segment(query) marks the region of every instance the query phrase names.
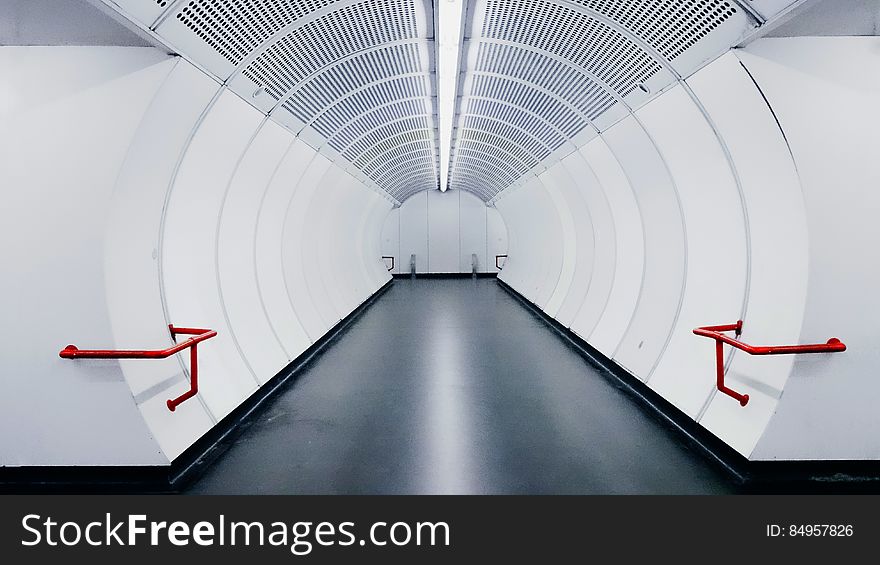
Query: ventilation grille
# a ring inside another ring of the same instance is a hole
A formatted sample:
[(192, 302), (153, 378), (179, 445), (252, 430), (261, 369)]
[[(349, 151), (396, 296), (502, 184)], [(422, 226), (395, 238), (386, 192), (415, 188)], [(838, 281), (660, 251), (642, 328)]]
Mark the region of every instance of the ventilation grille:
[(413, 115), (428, 114), (431, 110), (430, 106), (425, 103), (424, 97), (410, 97), (398, 101), (386, 102), (374, 107), (359, 107), (356, 116), (327, 134), (329, 144), (336, 150), (341, 150), (351, 144), (359, 136), (364, 133), (378, 128), (385, 124)]
[[(742, 18), (732, 0), (523, 0), (484, 0), (484, 13), (476, 14), (471, 50), (472, 67), (463, 71), (470, 77), (461, 93), (449, 175), (451, 187), (469, 190), (488, 200), (543, 163), (569, 140), (575, 139), (620, 101), (645, 100), (642, 87), (654, 78), (653, 88), (672, 78), (652, 53), (656, 53), (672, 62), (736, 16)], [(723, 33), (707, 45), (716, 55), (731, 47), (726, 38), (736, 31)], [(702, 60), (712, 54), (699, 52), (688, 57)]]
[(240, 1), (194, 0), (187, 3), (175, 17), (210, 45), (225, 58), (236, 65), (264, 41), (282, 28), (307, 15), (333, 4), (340, 0), (310, 0)]
[(429, 62), (434, 49), (430, 21), (426, 19), (431, 3), (426, 0), (365, 0), (357, 2), (338, 0), (193, 0), (182, 5), (175, 15), (185, 33), (194, 33), (212, 56), (214, 51), (237, 68), (248, 81), (227, 81), (243, 95), (252, 95), (254, 83), (266, 94), (273, 115), (290, 114), (281, 122), (310, 128), (309, 141), (327, 146), (399, 200), (416, 191), (437, 187), (437, 155)]
[(266, 89), (277, 100), (295, 85), (322, 68), (360, 51), (390, 42), (417, 37), (417, 28), (410, 0), (376, 0), (369, 3), (352, 5), (306, 24), (298, 28), (270, 47), (245, 69), (244, 74)]
[(537, 48), (562, 58), (588, 70), (624, 97), (634, 90), (637, 86), (661, 70), (661, 65), (621, 33), (601, 22), (568, 8), (547, 1), (510, 2), (503, 0), (488, 0), (488, 11), (483, 28), (483, 36), (518, 43)]
[(597, 12), (622, 25), (641, 38), (668, 59), (672, 60), (730, 19), (738, 10), (732, 2), (724, 0), (665, 0), (574, 0), (572, 1)]
[(499, 74), (532, 84), (570, 105), (573, 111), (593, 120), (614, 105), (614, 97), (571, 64), (548, 57), (540, 53), (514, 46), (484, 43), (479, 46), (475, 71)]

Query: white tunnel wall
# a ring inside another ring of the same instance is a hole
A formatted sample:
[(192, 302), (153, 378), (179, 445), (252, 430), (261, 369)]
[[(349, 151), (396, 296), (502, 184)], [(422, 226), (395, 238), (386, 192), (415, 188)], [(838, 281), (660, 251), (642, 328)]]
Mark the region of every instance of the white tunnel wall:
[[(168, 206), (163, 245), (166, 251), (163, 269), (170, 319), (188, 318), (187, 325), (205, 325), (219, 331), (218, 337), (199, 348), (200, 397), (215, 420), (220, 420), (365, 300), (389, 279), (368, 274), (365, 264), (382, 265), (379, 256), (363, 258), (362, 237), (372, 237), (378, 242), (378, 225), (371, 221), (372, 236), (361, 231), (378, 200), (390, 209), (390, 204), (311, 148), (265, 120), (252, 106), (227, 91), (218, 97), (200, 125), (181, 164)], [(248, 263), (238, 263), (237, 268), (253, 271), (247, 279), (248, 290), (234, 295), (235, 301), (250, 300), (251, 316), (263, 314), (258, 335), (249, 335), (250, 345), (246, 350), (234, 339), (237, 334), (251, 334), (252, 326), (243, 318), (244, 327), (233, 327), (230, 323), (215, 264), (186, 264), (182, 256), (176, 264), (171, 250), (191, 247), (197, 227), (192, 224), (201, 213), (212, 238), (201, 241), (210, 263), (227, 252), (217, 246), (221, 211), (232, 218), (243, 212), (251, 225), (237, 234), (256, 252), (242, 254), (242, 242), (235, 242), (232, 250)], [(252, 201), (243, 206), (222, 206), (231, 188), (247, 181), (260, 181), (240, 188), (249, 192)], [(259, 165), (259, 172), (238, 181), (235, 177)], [(204, 175), (186, 175), (189, 166), (194, 171), (212, 170)], [(180, 195), (180, 209), (175, 216), (175, 194)], [(205, 151), (199, 151), (199, 137), (206, 139)], [(188, 190), (202, 190), (197, 198), (186, 194)], [(172, 292), (181, 294), (176, 303), (169, 298)], [(204, 275), (204, 288), (194, 285)]]
[[(113, 343), (117, 331), (148, 346), (164, 343), (167, 333), (156, 294), (142, 294), (139, 299), (153, 304), (146, 322), (153, 319), (157, 325), (121, 324), (115, 313), (121, 308), (137, 316), (140, 304), (127, 304), (115, 284), (116, 275), (130, 267), (146, 277), (138, 288), (155, 286), (154, 239), (145, 241), (133, 236), (120, 263), (108, 272), (108, 258), (119, 257), (119, 241), (111, 239), (120, 226), (110, 218), (127, 210), (127, 200), (145, 197), (131, 184), (163, 180), (165, 171), (141, 166), (137, 178), (120, 173), (123, 162), (131, 162), (130, 147), (137, 145), (139, 136), (155, 133), (141, 121), (162, 99), (163, 83), (176, 73), (175, 61), (149, 48), (98, 48), (2, 47), (0, 55), (4, 76), (0, 89), (0, 182), (6, 189), (0, 211), (0, 247), (4, 268), (16, 275), (0, 277), (2, 320), (0, 419), (0, 465), (146, 465), (166, 462), (155, 436), (139, 413), (133, 396), (144, 389), (141, 373), (129, 388), (120, 361), (70, 362), (57, 355), (68, 343), (84, 347), (105, 347)], [(181, 127), (169, 129), (166, 149), (172, 153), (202, 92), (195, 84), (191, 99), (167, 115), (174, 115)], [(165, 380), (180, 371), (173, 360), (154, 364), (153, 370)], [(134, 231), (159, 216), (135, 218)], [(124, 184), (117, 194), (118, 179)]]
[[(4, 310), (15, 323), (4, 324), (2, 429), (17, 435), (1, 442), (0, 465), (166, 465), (390, 279), (380, 258), (380, 230), (392, 204), (276, 124), (183, 59), (169, 57), (152, 48), (2, 48), (0, 54), (9, 73), (2, 92), (3, 137), (2, 184), (21, 188), (8, 194), (3, 209), (4, 242), (22, 242), (21, 234), (35, 233), (21, 244), (3, 246), (4, 261), (36, 279), (4, 289)], [(219, 336), (198, 345), (200, 393), (170, 413), (164, 402), (189, 389), (189, 356), (184, 354), (161, 360), (65, 360), (57, 354), (67, 344), (100, 349), (162, 349), (172, 344), (167, 325), (215, 328)]]
[(601, 191), (607, 201), (607, 209), (600, 204), (592, 207), (591, 219), (597, 228), (604, 223), (614, 236), (614, 246), (609, 248), (610, 253), (595, 261), (592, 277), (596, 281), (604, 270), (614, 271), (611, 277), (611, 288), (597, 320), (593, 323), (590, 304), (603, 301), (601, 285), (592, 286), (571, 326), (572, 331), (588, 341), (606, 356), (611, 357), (622, 339), (637, 304), (644, 272), (645, 237), (639, 208), (630, 182), (618, 161), (602, 138), (596, 138), (566, 160), (574, 164), (580, 158), (595, 176), (578, 176), (587, 191)]
[[(461, 190), (443, 192), (432, 190), (418, 193), (408, 199), (398, 208), (389, 213), (382, 228), (381, 245), (382, 256), (394, 257), (394, 273), (409, 274), (412, 254), (416, 256), (416, 272), (438, 274), (472, 273), (473, 254), (477, 256), (477, 273), (497, 273), (496, 256), (508, 254), (507, 230), (499, 212), (469, 192)], [(392, 264), (389, 258), (388, 267)]]
[[(499, 277), (745, 456), (755, 459), (856, 459), (880, 457), (880, 444), (874, 434), (855, 434), (856, 430), (875, 429), (880, 423), (868, 400), (878, 385), (869, 378), (879, 358), (868, 311), (875, 312), (878, 269), (863, 242), (878, 241), (875, 198), (878, 170), (866, 148), (876, 147), (876, 84), (856, 70), (877, 67), (877, 38), (761, 39), (744, 50), (731, 51), (664, 93), (522, 186), (507, 190), (496, 203), (510, 231), (510, 259)], [(821, 343), (835, 335), (848, 344), (847, 353), (760, 357), (726, 349), (727, 386), (751, 396), (747, 407), (715, 390), (714, 342), (692, 335), (694, 327), (735, 322), (744, 319), (743, 341), (759, 345)], [(832, 108), (831, 125), (816, 125), (816, 108)], [(573, 227), (567, 222), (563, 208), (571, 213)], [(553, 248), (568, 257), (553, 258)]]
[[(877, 409), (880, 381), (877, 377), (880, 354), (876, 316), (880, 309), (880, 262), (876, 261), (880, 229), (877, 215), (880, 210), (880, 167), (875, 150), (880, 144), (880, 107), (877, 103), (880, 86), (880, 37), (809, 38), (760, 40), (738, 54), (769, 101), (788, 140), (800, 179), (806, 218), (809, 263), (800, 342), (821, 343), (835, 335), (848, 345), (845, 354), (798, 356), (777, 408), (754, 455), (763, 459), (880, 459), (880, 413)], [(779, 287), (779, 295), (789, 289)]]
[(527, 298), (543, 309), (555, 290), (563, 267), (564, 233), (558, 210), (547, 190), (537, 178), (532, 178), (522, 186), (513, 190), (502, 199), (496, 202), (496, 206), (503, 216), (510, 235), (510, 253), (499, 278), (519, 291)]

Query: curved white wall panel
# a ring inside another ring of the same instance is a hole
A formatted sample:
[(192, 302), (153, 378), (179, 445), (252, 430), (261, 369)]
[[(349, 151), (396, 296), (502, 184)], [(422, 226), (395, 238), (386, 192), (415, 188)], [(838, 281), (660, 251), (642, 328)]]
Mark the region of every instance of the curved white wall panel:
[(521, 187), (506, 194), (496, 205), (504, 218), (511, 239), (510, 256), (498, 278), (515, 288), (541, 308), (545, 308), (559, 281), (564, 259), (563, 229), (557, 209), (550, 195), (537, 177), (533, 177)]
[(639, 117), (660, 151), (675, 181), (686, 228), (687, 268), (681, 305), (676, 313), (672, 336), (650, 378), (650, 386), (692, 417), (696, 417), (714, 389), (712, 374), (706, 371), (714, 363), (714, 344), (706, 338), (702, 344), (692, 332), (695, 327), (736, 321), (742, 315), (747, 281), (747, 238), (744, 210), (737, 183), (716, 136), (704, 117), (681, 86), (677, 86), (640, 110)]
[(579, 151), (575, 152), (562, 161), (561, 166), (565, 168), (572, 183), (580, 193), (585, 204), (584, 211), (575, 216), (583, 235), (590, 245), (585, 249), (579, 248), (579, 255), (575, 281), (580, 280), (579, 289), (573, 289), (563, 306), (563, 312), (567, 310), (570, 314), (560, 316), (559, 321), (573, 330), (578, 326), (581, 335), (591, 333), (607, 305), (613, 282), (617, 250), (613, 220), (607, 198), (596, 176)]
[[(534, 297), (531, 285), (525, 284), (525, 278), (529, 273), (529, 266), (528, 261), (536, 259), (528, 254), (527, 239), (521, 241), (518, 235), (521, 231), (526, 231), (528, 229), (520, 226), (523, 221), (520, 217), (519, 208), (514, 201), (508, 198), (504, 198), (495, 202), (495, 206), (502, 218), (507, 229), (508, 241), (508, 257), (500, 264), (504, 267), (498, 274), (498, 278), (515, 289), (534, 303)], [(505, 196), (514, 195), (514, 191)]]
[(801, 182), (808, 230), (809, 273), (800, 342), (822, 343), (829, 337), (838, 336), (848, 345), (846, 353), (798, 356), (776, 411), (755, 453), (762, 458), (811, 459), (875, 459), (880, 457), (878, 434), (862, 432), (880, 428), (880, 414), (875, 407), (880, 385), (875, 373), (880, 357), (875, 313), (880, 312), (880, 267), (875, 259), (880, 230), (876, 217), (880, 204), (880, 169), (876, 155), (880, 140), (877, 125), (880, 121), (880, 74), (865, 71), (880, 67), (880, 37), (849, 38), (801, 38), (760, 40), (738, 54), (773, 108), (792, 151)]
[[(178, 59), (143, 118), (118, 176), (105, 239), (105, 278), (107, 282), (107, 299), (117, 347), (165, 348), (171, 344), (162, 303), (158, 259), (161, 222), (167, 194), (180, 159), (203, 113), (220, 86), (185, 61)], [(121, 364), (132, 392), (146, 422), (167, 458), (173, 459), (213, 425), (214, 420), (201, 402), (184, 403), (173, 415), (167, 408), (165, 400), (176, 397), (189, 387), (188, 377), (177, 357), (154, 361), (122, 360)], [(143, 253), (132, 253), (132, 249), (143, 249)]]
[[(799, 342), (807, 287), (808, 235), (800, 183), (784, 137), (764, 99), (735, 55), (730, 53), (703, 69), (688, 81), (727, 143), (740, 178), (748, 214), (750, 249), (749, 289), (745, 311), (743, 340), (756, 344), (794, 344)], [(716, 394), (700, 419), (700, 423), (745, 455), (750, 454), (772, 415), (795, 360), (793, 356), (750, 356), (740, 352), (730, 353), (727, 375), (731, 388), (750, 395), (750, 403), (744, 408), (723, 394)], [(705, 377), (711, 379), (714, 374), (710, 367), (705, 367)]]
[(509, 239), (507, 227), (501, 214), (495, 207), (487, 207), (486, 212), (486, 217), (487, 225), (486, 229), (487, 237), (487, 272), (499, 272), (498, 266), (499, 264), (503, 269), (505, 258), (497, 256), (508, 254), (508, 243)]
[[(256, 247), (257, 227), (263, 190), (268, 186), (279, 164), (294, 140), (288, 131), (271, 122), (264, 122), (244, 153), (230, 182), (218, 225), (218, 282), (231, 334), (260, 383), (266, 382), (289, 362), (290, 358), (273, 328), (263, 307), (254, 307), (262, 303), (257, 277)], [(298, 324), (289, 322), (283, 325), (296, 336), (286, 336), (287, 346), (294, 352), (302, 351), (308, 344), (308, 338)]]
[(259, 210), (255, 227), (255, 249), (256, 271), (261, 306), (289, 360), (293, 359), (308, 347), (316, 338), (308, 334), (307, 320), (314, 307), (306, 292), (294, 294), (295, 290), (306, 287), (299, 269), (287, 269), (283, 260), (286, 240), (285, 229), (289, 205), (301, 178), (314, 157), (314, 152), (299, 141), (293, 141), (279, 163), (274, 169), (268, 182), (255, 198), (259, 198)]
[[(394, 208), (389, 211), (383, 223), (381, 235), (381, 255), (385, 257), (394, 257), (394, 268), (390, 272), (395, 274), (405, 272), (401, 253), (402, 249), (400, 241), (401, 231), (401, 208)], [(390, 260), (385, 260), (388, 268), (390, 265)]]
[(338, 207), (345, 190), (346, 183), (350, 178), (341, 168), (331, 166), (318, 183), (317, 189), (313, 192), (301, 233), (302, 237), (300, 244), (303, 249), (303, 266), (310, 295), (315, 303), (323, 322), (322, 334), (342, 318), (341, 309), (345, 299), (341, 287), (332, 280), (335, 267), (333, 263), (344, 262), (345, 259), (337, 254), (333, 244), (333, 236), (328, 231), (328, 219), (340, 220)]
[(642, 380), (648, 379), (667, 345), (682, 298), (686, 261), (684, 226), (677, 189), (666, 164), (654, 143), (636, 118), (632, 117), (621, 121), (602, 135), (625, 171), (639, 205), (645, 238), (645, 263), (639, 298), (635, 311), (624, 336), (613, 356), (616, 361)]
[(612, 357), (624, 335), (636, 308), (643, 278), (645, 259), (645, 235), (640, 211), (630, 183), (624, 171), (604, 140), (596, 139), (582, 147), (580, 152), (594, 173), (607, 198), (613, 221), (615, 241), (615, 260), (611, 291), (595, 327), (591, 327), (589, 318), (581, 319), (581, 312), (570, 328), (608, 357)]
[(595, 255), (595, 238), (592, 214), (579, 184), (563, 164), (557, 164), (540, 176), (546, 186), (554, 186), (564, 199), (563, 206), (559, 211), (560, 218), (570, 217), (574, 240), (565, 254), (569, 256), (570, 270), (569, 281), (565, 282), (566, 275), (562, 274), (554, 296), (560, 295), (559, 309), (555, 318), (566, 327), (570, 326), (585, 298), (589, 292), (596, 266), (594, 261)]
[(580, 247), (588, 248), (586, 241), (581, 241), (580, 235), (576, 229), (573, 217), (573, 212), (579, 212), (583, 215), (583, 201), (572, 185), (570, 179), (565, 179), (565, 171), (559, 167), (555, 167), (539, 176), (540, 181), (550, 197), (559, 218), (559, 222), (562, 229), (562, 260), (557, 281), (545, 307), (545, 311), (554, 318), (558, 317), (562, 304), (569, 292), (574, 278), (577, 259), (583, 259), (582, 263), (590, 269), (589, 260), (577, 255)]
[[(364, 216), (360, 231), (355, 241), (360, 243), (362, 247), (361, 258), (369, 283), (373, 288), (377, 288), (384, 284), (391, 279), (391, 274), (388, 270), (385, 261), (379, 258), (385, 254), (383, 244), (382, 235), (385, 229), (386, 219), (392, 211), (390, 202), (376, 195), (370, 195), (368, 211)], [(397, 260), (395, 256), (395, 269), (397, 266)]]
[(199, 362), (200, 378), (200, 397), (216, 419), (220, 420), (258, 387), (255, 375), (238, 352), (224, 315), (216, 277), (217, 237), (217, 223), (224, 197), (239, 158), (246, 149), (262, 120), (259, 113), (233, 93), (225, 91), (218, 97), (199, 126), (184, 156), (170, 191), (165, 217), (160, 255), (162, 280), (167, 313), (170, 323), (186, 327), (207, 327), (217, 331), (218, 335), (210, 344), (200, 348)]
[[(308, 269), (315, 267), (308, 264), (307, 249), (303, 246), (304, 228), (309, 211), (309, 205), (314, 192), (320, 189), (321, 180), (332, 165), (330, 161), (314, 152), (311, 148), (298, 141), (292, 148), (286, 160), (287, 167), (277, 175), (272, 187), (277, 196), (265, 203), (266, 209), (282, 221), (278, 234), (267, 234), (267, 238), (280, 243), (279, 253), (268, 256), (266, 262), (283, 271), (285, 301), (290, 305), (311, 340), (315, 341), (327, 330), (310, 289)], [(276, 277), (267, 277), (267, 281), (279, 282)], [(286, 323), (280, 319), (279, 324)]]
[[(0, 307), (3, 311), (0, 410), (0, 465), (148, 465), (168, 462), (154, 436), (145, 424), (118, 360), (69, 361), (58, 357), (59, 350), (71, 343), (81, 347), (168, 346), (169, 336), (157, 309), (149, 320), (158, 320), (158, 327), (143, 328), (142, 334), (121, 323), (110, 309), (128, 309), (116, 290), (108, 304), (108, 285), (115, 286), (114, 274), (107, 275), (107, 254), (114, 255), (123, 241), (105, 245), (110, 215), (124, 204), (113, 202), (116, 182), (133, 141), (138, 141), (143, 115), (154, 110), (160, 90), (176, 63), (151, 48), (82, 48), (2, 47), (0, 55), (4, 76), (0, 89), (0, 185), (6, 187), (0, 211), (0, 247), (4, 264), (9, 268), (0, 279)], [(128, 262), (142, 271), (150, 271), (155, 242), (141, 240), (139, 234), (130, 241)], [(155, 368), (165, 377), (174, 376), (174, 367)], [(132, 197), (129, 186), (119, 198)], [(117, 342), (117, 326), (125, 343)], [(129, 337), (150, 342), (128, 342)], [(186, 121), (186, 110), (178, 116)]]
[[(879, 84), (859, 70), (877, 66), (877, 38), (758, 40), (747, 49), (723, 56), (688, 79), (688, 84), (671, 88), (581, 148), (578, 156), (565, 157), (560, 165), (573, 172), (566, 178), (553, 168), (539, 176), (548, 189), (567, 196), (566, 187), (591, 187), (590, 169), (608, 204), (605, 213), (599, 197), (588, 203), (589, 219), (607, 218), (602, 232), (613, 234), (616, 246), (604, 245), (605, 259), (591, 259), (592, 269), (614, 268), (613, 285), (594, 297), (592, 285), (570, 327), (739, 452), (754, 459), (876, 459), (880, 446), (873, 438), (852, 431), (876, 428), (880, 422), (867, 401), (876, 385), (869, 377), (879, 358), (870, 312), (880, 311), (876, 291), (880, 276), (866, 243), (880, 240), (872, 215), (878, 206), (869, 187), (877, 185), (880, 174), (869, 154), (880, 142), (871, 124)], [(545, 212), (549, 197), (537, 179), (502, 194), (495, 202), (511, 230), (511, 259), (501, 278), (539, 306), (559, 284), (542, 253), (551, 246), (581, 261), (580, 252), (547, 233), (567, 233), (562, 218)], [(846, 353), (760, 357), (727, 350), (727, 385), (751, 397), (746, 407), (714, 389), (714, 344), (691, 333), (694, 327), (735, 322), (745, 320), (743, 340), (755, 344), (821, 343), (835, 335), (847, 342)], [(568, 200), (576, 227), (588, 217)], [(567, 326), (566, 313), (554, 312), (555, 300), (545, 310)], [(821, 128), (816, 127), (817, 107), (826, 110)], [(597, 305), (608, 298), (593, 328)]]

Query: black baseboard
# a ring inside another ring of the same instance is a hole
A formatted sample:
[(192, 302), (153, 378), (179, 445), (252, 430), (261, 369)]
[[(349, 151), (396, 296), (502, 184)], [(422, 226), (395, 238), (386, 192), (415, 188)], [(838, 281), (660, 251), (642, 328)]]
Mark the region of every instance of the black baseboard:
[(42, 466), (0, 467), (0, 493), (115, 493), (119, 492), (156, 493), (175, 492), (197, 478), (220, 456), (229, 448), (245, 423), (282, 389), (291, 383), (325, 350), (338, 339), (348, 326), (394, 283), (390, 280), (364, 302), (259, 389), (174, 460), (171, 465), (161, 466)]
[[(472, 273), (417, 273), (414, 278), (419, 279), (455, 279), (480, 278), (496, 278), (498, 273), (478, 273), (475, 275)], [(392, 275), (396, 279), (406, 279), (413, 278), (411, 274), (405, 273), (397, 273)]]
[(499, 285), (550, 327), (616, 387), (626, 392), (656, 419), (676, 432), (686, 444), (726, 473), (748, 493), (778, 493), (867, 492), (880, 493), (880, 460), (790, 461), (752, 461), (742, 455), (650, 388), (641, 380), (600, 352), (579, 336), (550, 316), (502, 280), (498, 278)]

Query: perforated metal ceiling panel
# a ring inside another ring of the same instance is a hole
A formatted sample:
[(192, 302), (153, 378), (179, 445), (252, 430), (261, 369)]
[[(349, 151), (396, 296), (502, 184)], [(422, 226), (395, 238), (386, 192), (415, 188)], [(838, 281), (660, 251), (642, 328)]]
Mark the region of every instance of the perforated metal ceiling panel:
[[(449, 188), (470, 190), (487, 201), (551, 164), (731, 47), (770, 15), (791, 3), (785, 0), (466, 0), (465, 28), (449, 176)], [(419, 191), (437, 188), (439, 178), (434, 29), (434, 0), (102, 0), (142, 24), (183, 55), (221, 79), (231, 89), (365, 181), (400, 201)]]
[(468, 5), (462, 76), (449, 176), (451, 188), (470, 190), (486, 200), (542, 168), (640, 106), (674, 81), (693, 72), (704, 62), (726, 51), (756, 23), (731, 0), (471, 0)]
[(433, 0), (122, 0), (124, 10), (148, 21), (147, 26), (182, 54), (224, 82), (226, 86), (360, 178), (400, 202), (417, 191), (437, 188), (436, 104), (434, 98)]

